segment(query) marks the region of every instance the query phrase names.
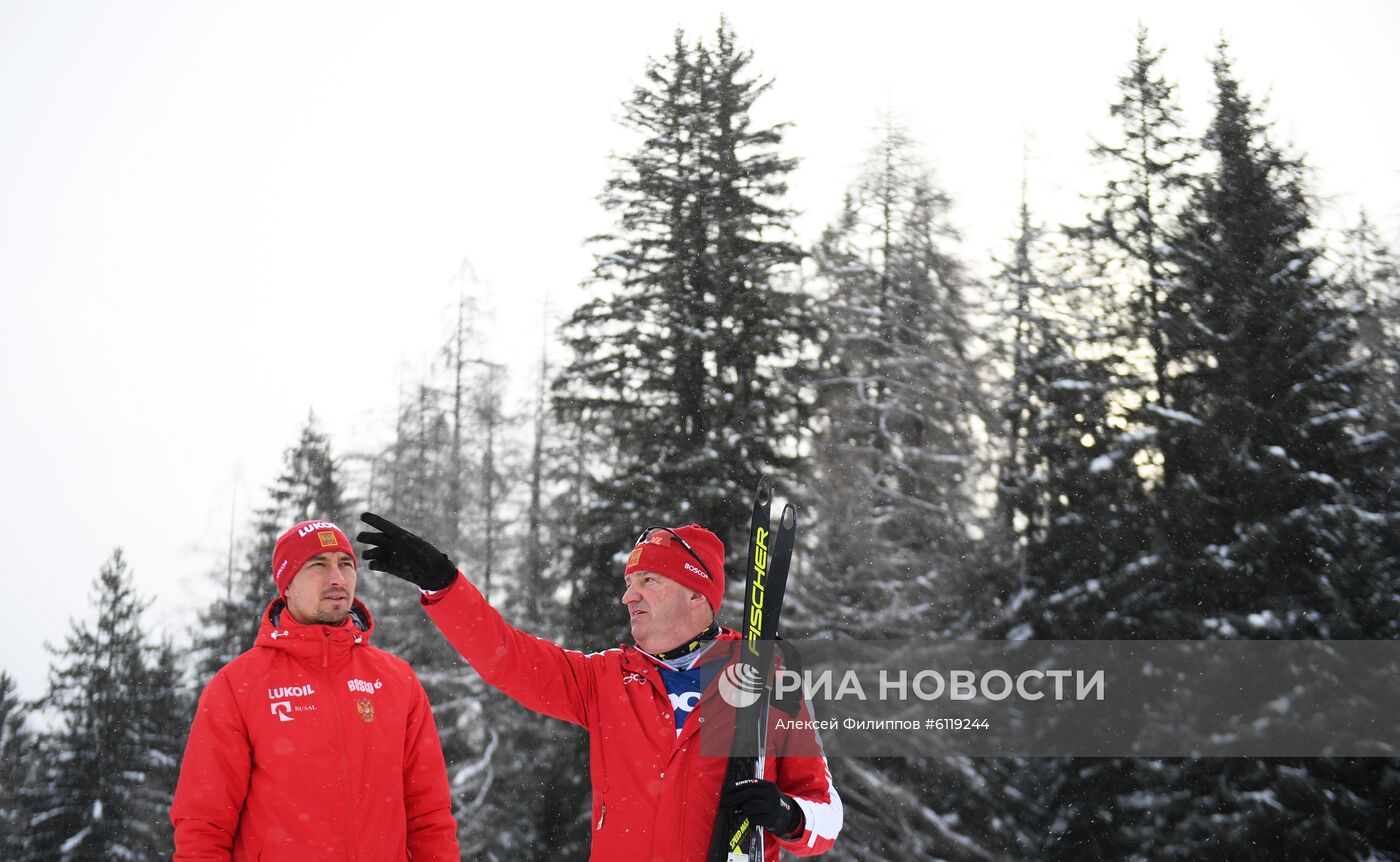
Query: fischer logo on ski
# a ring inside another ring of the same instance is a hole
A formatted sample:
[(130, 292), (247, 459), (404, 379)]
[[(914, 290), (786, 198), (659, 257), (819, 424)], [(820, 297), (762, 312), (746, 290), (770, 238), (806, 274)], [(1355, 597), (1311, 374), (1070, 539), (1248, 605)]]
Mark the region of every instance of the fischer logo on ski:
[(762, 632), (765, 585), (768, 560), (768, 542), (769, 530), (762, 528), (755, 528), (753, 537), (754, 549), (752, 563), (751, 587), (746, 598), (746, 606), (749, 611), (747, 638), (747, 648), (753, 656), (758, 657), (757, 641), (762, 637)]

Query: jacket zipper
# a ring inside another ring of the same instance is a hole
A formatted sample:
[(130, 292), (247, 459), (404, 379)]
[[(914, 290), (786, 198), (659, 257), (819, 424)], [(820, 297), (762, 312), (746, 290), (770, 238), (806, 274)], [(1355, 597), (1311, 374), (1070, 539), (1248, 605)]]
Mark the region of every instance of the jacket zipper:
[(604, 803), (601, 807), (601, 811), (599, 820), (596, 827), (596, 831), (601, 831), (604, 821), (606, 814), (606, 804)]
[(347, 815), (347, 835), (351, 861), (356, 862), (359, 858), (355, 837), (355, 825), (356, 821), (347, 752), (347, 735), (345, 731), (343, 711), (340, 698), (331, 673), (328, 668), (329, 649), (329, 632), (322, 640), (324, 678), (334, 701), (333, 708), (336, 718), (336, 725), (339, 736), (338, 754), (343, 792), (344, 791)]

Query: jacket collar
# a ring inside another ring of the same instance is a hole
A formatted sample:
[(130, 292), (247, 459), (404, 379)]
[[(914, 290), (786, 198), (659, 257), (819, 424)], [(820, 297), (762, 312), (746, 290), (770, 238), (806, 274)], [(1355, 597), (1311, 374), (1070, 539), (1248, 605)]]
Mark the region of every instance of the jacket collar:
[[(622, 660), (623, 667), (630, 671), (644, 671), (649, 668), (659, 667), (657, 660), (632, 644), (621, 644)], [(718, 641), (736, 640), (741, 638), (740, 632), (720, 625), (719, 632), (713, 640)], [(716, 654), (730, 656), (730, 650), (721, 650)]]
[(285, 651), (302, 660), (319, 662), (323, 667), (343, 662), (355, 648), (369, 645), (374, 626), (372, 617), (367, 607), (358, 598), (353, 602), (350, 614), (340, 626), (298, 623), (286, 609), (285, 599), (280, 597), (271, 601), (262, 617), (260, 629), (254, 647), (265, 647)]

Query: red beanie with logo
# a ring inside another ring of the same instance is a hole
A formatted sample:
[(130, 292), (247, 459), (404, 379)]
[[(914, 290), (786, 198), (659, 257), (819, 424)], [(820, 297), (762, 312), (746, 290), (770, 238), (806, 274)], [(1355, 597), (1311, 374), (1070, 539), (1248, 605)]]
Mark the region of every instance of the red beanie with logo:
[[(625, 574), (641, 571), (648, 571), (661, 575), (703, 595), (714, 612), (718, 612), (725, 591), (724, 547), (720, 539), (713, 532), (695, 523), (670, 530), (666, 528), (652, 528), (642, 539), (628, 557)], [(686, 545), (676, 540), (678, 536)], [(685, 546), (694, 551), (694, 556)]]
[(355, 554), (349, 539), (335, 524), (326, 521), (314, 520), (298, 523), (279, 537), (274, 547), (272, 563), (272, 575), (280, 596), (284, 596), (292, 579), (311, 558), (320, 554), (333, 551), (341, 551), (355, 558)]

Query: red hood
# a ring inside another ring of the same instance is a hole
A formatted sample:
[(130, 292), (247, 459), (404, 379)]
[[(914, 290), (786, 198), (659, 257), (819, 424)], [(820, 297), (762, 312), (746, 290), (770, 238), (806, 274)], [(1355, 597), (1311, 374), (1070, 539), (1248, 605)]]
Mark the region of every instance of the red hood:
[(354, 600), (351, 611), (339, 627), (320, 624), (305, 625), (296, 621), (286, 609), (285, 599), (279, 597), (271, 602), (262, 617), (261, 625), (254, 646), (282, 650), (301, 660), (316, 663), (322, 666), (337, 665), (348, 659), (352, 649), (369, 644), (373, 629), (373, 619), (367, 607), (358, 599)]

